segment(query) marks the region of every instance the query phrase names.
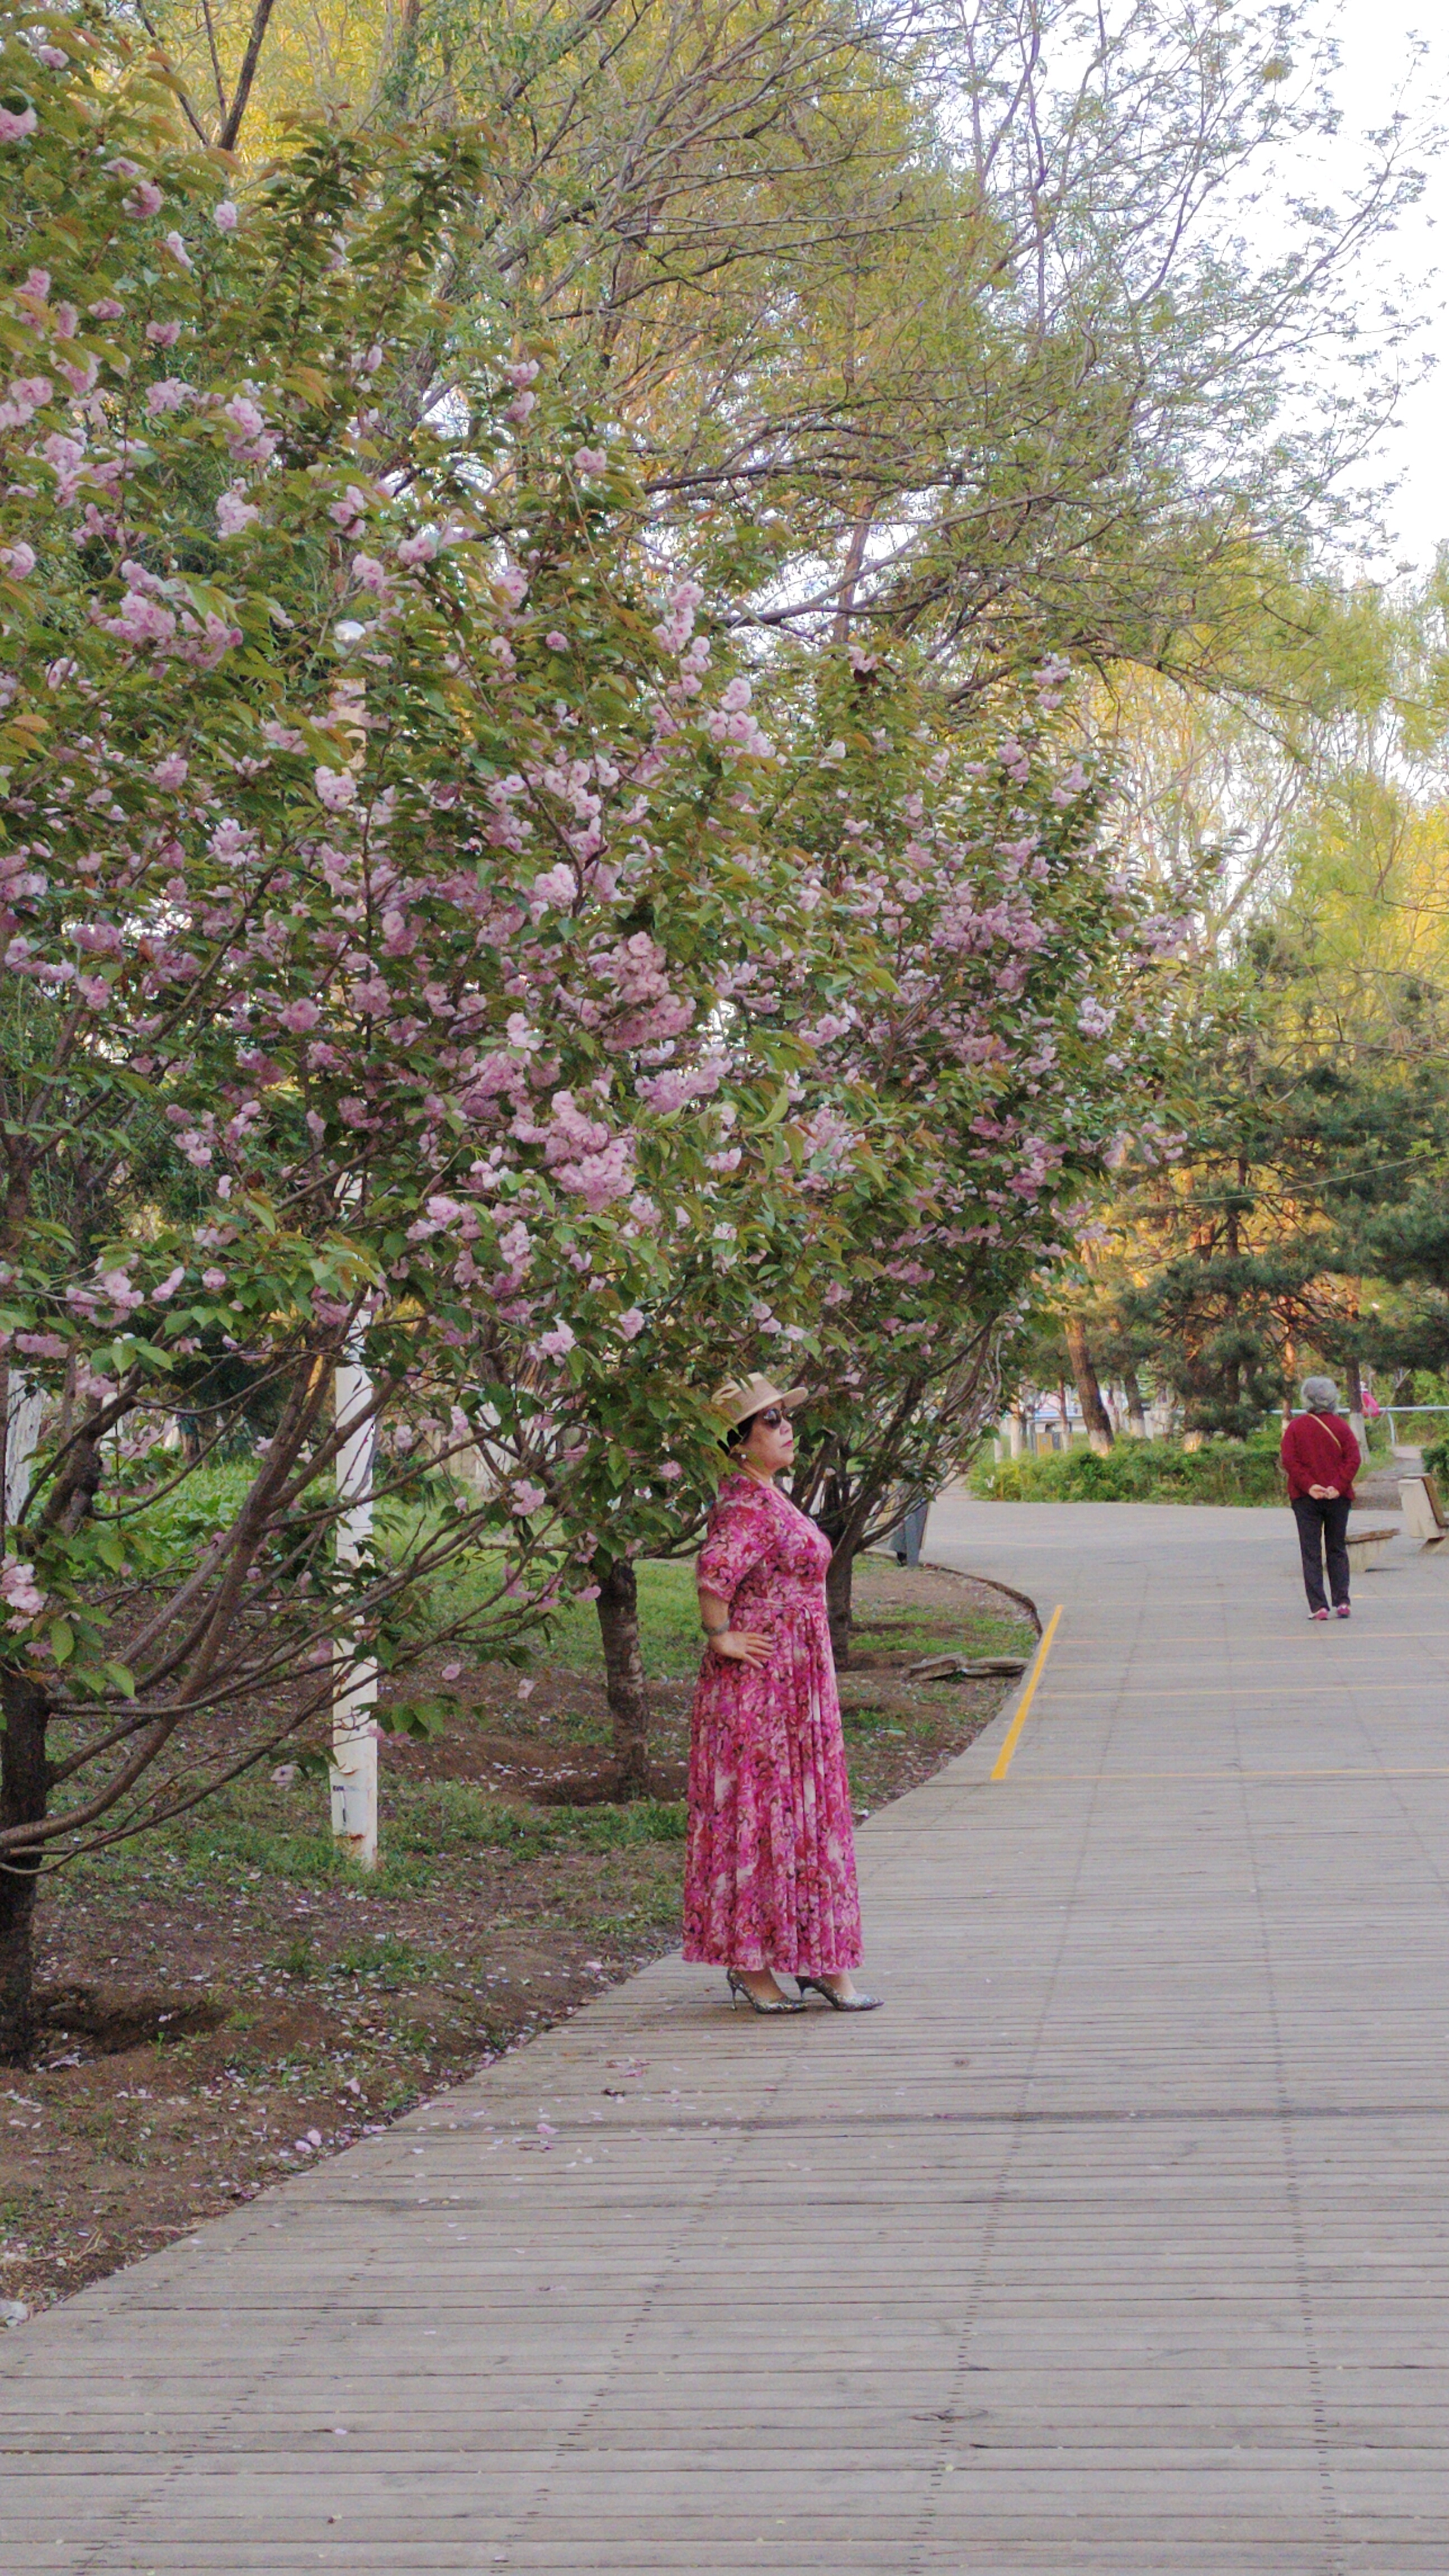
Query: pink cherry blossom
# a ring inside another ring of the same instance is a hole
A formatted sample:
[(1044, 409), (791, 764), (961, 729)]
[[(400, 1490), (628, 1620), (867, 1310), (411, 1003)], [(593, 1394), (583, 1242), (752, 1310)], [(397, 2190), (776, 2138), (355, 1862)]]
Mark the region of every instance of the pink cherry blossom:
[(578, 893), (578, 885), (574, 871), (562, 862), (533, 879), (532, 894), (535, 906), (542, 908), (552, 906), (567, 907), (573, 904)]
[(0, 1594), (16, 1624), (28, 1623), (43, 1611), (48, 1597), (36, 1584), (34, 1564), (7, 1553), (0, 1565)]
[(216, 227), (225, 233), (234, 232), (239, 221), (239, 211), (235, 203), (227, 198), (218, 202), (212, 211), (212, 220)]
[(148, 388), (146, 398), (147, 408), (151, 415), (158, 418), (167, 413), (183, 410), (196, 399), (194, 389), (182, 379), (167, 378), (158, 381)]
[(221, 494), (216, 505), (216, 517), (219, 536), (228, 539), (242, 533), (260, 517), (259, 507), (245, 499), (242, 487), (234, 486)]
[(142, 179), (124, 203), (123, 212), (133, 220), (147, 219), (159, 212), (164, 202), (163, 192), (154, 181)]

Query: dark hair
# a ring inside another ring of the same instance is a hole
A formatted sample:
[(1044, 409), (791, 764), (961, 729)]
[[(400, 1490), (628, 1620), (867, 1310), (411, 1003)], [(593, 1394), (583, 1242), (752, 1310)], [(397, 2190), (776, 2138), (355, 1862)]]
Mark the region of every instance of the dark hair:
[(757, 1412), (734, 1424), (725, 1434), (724, 1445), (728, 1452), (733, 1452), (747, 1443), (751, 1430), (760, 1416)]

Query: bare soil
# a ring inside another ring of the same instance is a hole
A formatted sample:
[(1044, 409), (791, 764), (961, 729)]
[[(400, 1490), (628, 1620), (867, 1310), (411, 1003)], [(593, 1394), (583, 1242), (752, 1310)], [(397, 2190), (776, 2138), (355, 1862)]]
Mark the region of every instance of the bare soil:
[[(391, 2120), (559, 2019), (677, 1940), (690, 1685), (654, 1679), (656, 1796), (632, 1806), (611, 1805), (606, 1704), (598, 1674), (546, 1663), (532, 1680), (509, 1667), (482, 1667), (464, 1679), (465, 1713), (439, 1742), (384, 1739), (383, 1868), (366, 1881), (337, 1861), (320, 1817), (324, 1793), (313, 1778), (258, 1774), (188, 1821), (46, 1881), (41, 1914), (44, 2038), (30, 2066), (0, 2069), (0, 2298), (35, 2311)], [(857, 1573), (858, 1654), (840, 1681), (854, 1800), (860, 1817), (915, 1786), (974, 1739), (1011, 1682), (911, 1682), (906, 1666), (941, 1649), (1029, 1652), (1034, 1640), (1014, 1601), (991, 1586), (927, 1568), (903, 1573), (877, 1557)]]

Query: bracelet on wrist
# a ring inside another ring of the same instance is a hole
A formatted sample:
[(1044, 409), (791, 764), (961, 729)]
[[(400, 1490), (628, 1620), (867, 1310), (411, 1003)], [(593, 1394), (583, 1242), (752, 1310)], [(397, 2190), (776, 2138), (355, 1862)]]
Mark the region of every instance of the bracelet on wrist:
[(728, 1633), (729, 1621), (716, 1626), (711, 1626), (701, 1621), (704, 1633), (708, 1637), (714, 1637)]

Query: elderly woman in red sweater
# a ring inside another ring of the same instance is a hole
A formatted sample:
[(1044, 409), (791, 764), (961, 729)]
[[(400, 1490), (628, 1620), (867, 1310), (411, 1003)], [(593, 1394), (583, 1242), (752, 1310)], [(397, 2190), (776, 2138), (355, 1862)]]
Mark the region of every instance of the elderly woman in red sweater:
[(1350, 1617), (1347, 1523), (1354, 1500), (1354, 1480), (1362, 1458), (1358, 1443), (1348, 1424), (1337, 1413), (1338, 1393), (1332, 1379), (1310, 1375), (1301, 1387), (1305, 1411), (1289, 1421), (1282, 1438), (1281, 1455), (1299, 1535), (1304, 1580), (1311, 1619), (1324, 1622), (1331, 1615), (1324, 1595), (1323, 1560), (1326, 1552), (1328, 1580), (1334, 1611), (1341, 1620)]

